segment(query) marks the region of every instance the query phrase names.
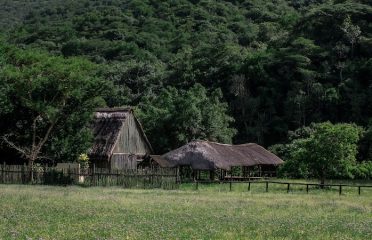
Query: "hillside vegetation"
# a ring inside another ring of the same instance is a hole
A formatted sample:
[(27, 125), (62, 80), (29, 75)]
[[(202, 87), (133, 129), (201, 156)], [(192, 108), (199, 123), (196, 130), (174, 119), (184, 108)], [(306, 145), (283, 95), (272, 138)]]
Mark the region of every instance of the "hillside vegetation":
[[(226, 1), (204, 0), (157, 1), (153, 0), (86, 0), (20, 1), (0, 0), (0, 25), (5, 45), (11, 44), (23, 49), (33, 48), (54, 55), (65, 57), (79, 56), (93, 62), (98, 66), (96, 76), (106, 81), (108, 91), (102, 96), (108, 106), (135, 105), (150, 140), (159, 154), (193, 139), (202, 138), (215, 141), (241, 143), (254, 142), (267, 146), (287, 141), (288, 131), (307, 126), (313, 122), (353, 122), (368, 129), (372, 114), (372, 6), (369, 0), (350, 1), (346, 0), (234, 0)], [(370, 158), (370, 140), (366, 139), (362, 159)], [(14, 120), (14, 113), (3, 117)], [(179, 108), (185, 109), (181, 115)], [(204, 95), (199, 100), (198, 94)]]

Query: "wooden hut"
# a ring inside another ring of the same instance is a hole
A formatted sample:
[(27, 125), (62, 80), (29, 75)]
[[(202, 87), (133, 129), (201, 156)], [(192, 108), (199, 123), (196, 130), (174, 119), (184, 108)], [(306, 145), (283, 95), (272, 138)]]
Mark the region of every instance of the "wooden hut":
[(227, 172), (230, 172), (235, 167), (240, 167), (242, 172), (241, 176), (243, 177), (249, 175), (249, 171), (255, 168), (259, 170), (259, 175), (263, 175), (261, 173), (262, 168), (267, 169), (275, 170), (275, 167), (283, 163), (281, 159), (261, 146), (254, 143), (250, 143), (238, 145), (234, 145), (224, 144), (206, 141), (193, 141), (179, 148), (169, 152), (161, 156), (154, 156), (153, 161), (157, 162), (160, 167), (176, 167), (189, 166), (197, 175), (202, 171), (209, 171), (212, 178), (216, 170), (219, 170), (221, 179), (225, 177)]
[(120, 169), (137, 169), (137, 162), (141, 161), (145, 156), (152, 153), (152, 148), (143, 130), (141, 125), (135, 116), (131, 108), (103, 108), (97, 109), (94, 114), (93, 127), (94, 142), (88, 153), (90, 160), (90, 162), (99, 168)]

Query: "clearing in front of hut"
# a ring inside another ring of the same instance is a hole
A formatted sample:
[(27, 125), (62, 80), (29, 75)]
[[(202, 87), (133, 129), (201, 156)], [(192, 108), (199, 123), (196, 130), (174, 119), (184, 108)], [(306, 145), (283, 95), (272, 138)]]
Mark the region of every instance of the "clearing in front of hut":
[(341, 196), (334, 192), (321, 192), (317, 191), (307, 194), (300, 192), (286, 193), (282, 191), (275, 191), (267, 193), (259, 192), (202, 190), (196, 191), (184, 189), (171, 191), (161, 190), (146, 190), (94, 187), (90, 188), (10, 185), (0, 185), (0, 239), (372, 239), (372, 191), (366, 192), (360, 196), (356, 194), (349, 194)]

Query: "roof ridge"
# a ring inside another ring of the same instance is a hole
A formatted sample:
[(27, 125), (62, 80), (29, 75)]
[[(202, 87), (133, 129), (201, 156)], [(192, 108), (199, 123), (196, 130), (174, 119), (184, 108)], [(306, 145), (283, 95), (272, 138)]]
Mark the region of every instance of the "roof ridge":
[(214, 144), (218, 145), (231, 146), (240, 146), (255, 145), (259, 145), (255, 143), (251, 143), (235, 144), (229, 144), (216, 142), (212, 141), (204, 140), (194, 140), (191, 142), (202, 142)]
[(126, 106), (124, 107), (111, 107), (113, 108), (107, 107), (99, 108), (95, 109), (95, 112), (124, 112), (133, 111), (133, 108), (130, 106)]

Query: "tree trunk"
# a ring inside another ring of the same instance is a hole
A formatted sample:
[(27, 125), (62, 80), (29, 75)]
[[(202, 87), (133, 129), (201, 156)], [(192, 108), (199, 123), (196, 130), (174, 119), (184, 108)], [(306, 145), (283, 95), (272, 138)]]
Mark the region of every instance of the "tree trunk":
[(30, 160), (29, 164), (30, 170), (30, 179), (32, 184), (34, 181), (34, 170), (33, 172), (34, 169), (33, 168), (34, 164), (34, 160)]

